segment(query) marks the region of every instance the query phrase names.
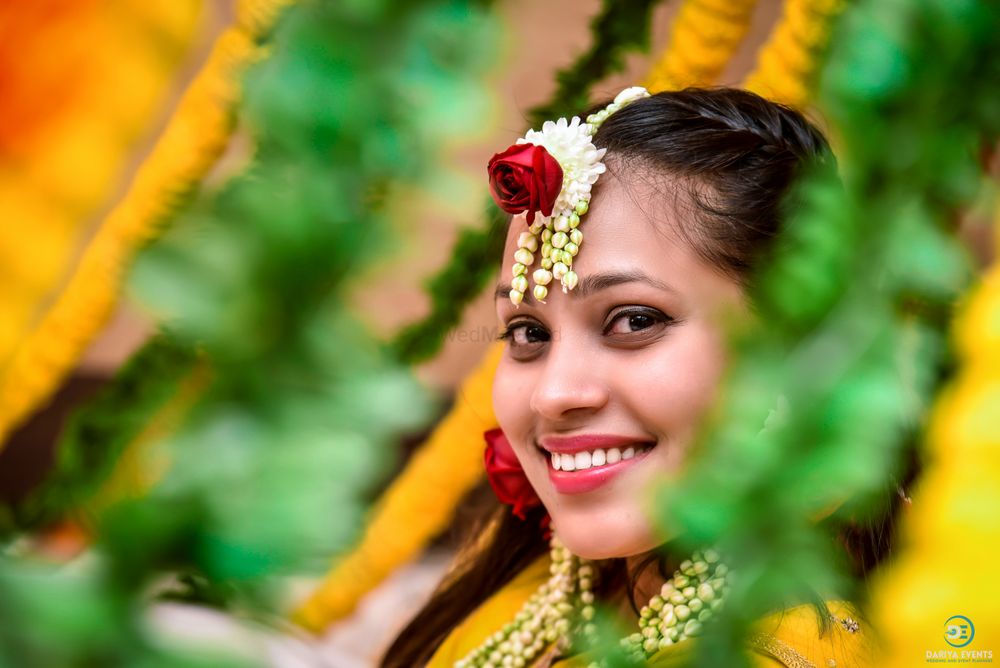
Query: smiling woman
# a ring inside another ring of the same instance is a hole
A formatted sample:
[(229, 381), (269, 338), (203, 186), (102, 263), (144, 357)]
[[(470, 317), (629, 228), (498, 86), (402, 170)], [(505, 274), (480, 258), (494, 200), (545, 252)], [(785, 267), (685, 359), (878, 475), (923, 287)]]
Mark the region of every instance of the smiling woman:
[[(650, 96), (632, 88), (581, 121), (549, 123), (491, 160), (492, 191), (500, 206), (511, 214), (495, 303), (506, 347), (495, 376), (492, 400), (502, 435), (490, 444), (513, 453), (530, 485), (533, 507), (514, 518), (505, 507), (388, 652), (382, 666), (499, 666), (600, 665), (602, 655), (595, 648), (594, 605), (601, 604), (638, 630), (620, 641), (629, 654), (654, 666), (680, 661), (701, 627), (722, 604), (731, 578), (723, 558), (710, 549), (686, 555), (650, 520), (649, 491), (654, 482), (682, 474), (727, 366), (726, 328), (752, 317), (753, 272), (774, 245), (793, 180), (808, 163), (833, 161), (823, 136), (799, 113), (738, 89), (693, 89)], [(803, 605), (777, 612), (749, 642), (748, 651), (758, 666), (865, 665), (868, 638), (841, 602)], [(562, 188), (549, 188), (558, 169)]]
[[(676, 206), (646, 211), (638, 203), (654, 201), (650, 185), (625, 183), (616, 169), (601, 179), (585, 224), (588, 243), (572, 266), (582, 278), (573, 291), (553, 290), (544, 306), (529, 297), (517, 307), (507, 299), (495, 300), (508, 346), (496, 373), (493, 397), (497, 419), (554, 522), (560, 539), (573, 554), (590, 559), (631, 556), (646, 552), (662, 542), (643, 514), (641, 492), (659, 474), (678, 471), (705, 410), (710, 407), (725, 361), (724, 318), (743, 309), (739, 285), (706, 262), (676, 234), (668, 231), (677, 225)], [(515, 243), (526, 223), (520, 216), (512, 221), (501, 275), (511, 275)]]

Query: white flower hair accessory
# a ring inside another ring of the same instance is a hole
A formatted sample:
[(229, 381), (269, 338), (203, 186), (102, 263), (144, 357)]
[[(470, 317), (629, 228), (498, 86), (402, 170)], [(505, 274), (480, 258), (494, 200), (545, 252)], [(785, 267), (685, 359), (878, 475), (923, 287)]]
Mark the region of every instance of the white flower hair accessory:
[(529, 230), (519, 235), (509, 299), (517, 307), (529, 288), (528, 273), (537, 252), (541, 253), (540, 267), (531, 274), (534, 285), (531, 293), (538, 302), (544, 303), (552, 280), (560, 281), (564, 294), (576, 286), (580, 280), (571, 266), (582, 245), (581, 217), (588, 211), (593, 185), (606, 169), (602, 159), (607, 149), (597, 149), (592, 141), (593, 134), (609, 116), (628, 104), (651, 94), (643, 87), (630, 87), (619, 93), (611, 104), (582, 121), (577, 116), (544, 122), (540, 131), (530, 130), (505, 151), (493, 156), (488, 165), (491, 194), (502, 210), (513, 214), (526, 213)]

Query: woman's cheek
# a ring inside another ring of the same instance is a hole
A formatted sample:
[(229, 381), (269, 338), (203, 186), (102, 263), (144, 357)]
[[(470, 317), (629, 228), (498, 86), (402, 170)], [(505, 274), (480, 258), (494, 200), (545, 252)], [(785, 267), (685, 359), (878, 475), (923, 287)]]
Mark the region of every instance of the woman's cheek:
[(494, 411), (498, 424), (511, 443), (519, 460), (524, 461), (524, 446), (530, 432), (530, 417), (527, 413), (528, 408), (526, 396), (520, 389), (523, 385), (516, 368), (512, 368), (509, 361), (502, 359), (495, 374), (492, 395)]
[(723, 350), (717, 336), (703, 328), (691, 327), (686, 331), (670, 332), (674, 336), (647, 358), (637, 359), (634, 364), (617, 366), (617, 372), (628, 379), (626, 386), (633, 388), (633, 402), (649, 422), (649, 426), (669, 437), (688, 433), (694, 430), (702, 416), (712, 404), (716, 396), (724, 367)]

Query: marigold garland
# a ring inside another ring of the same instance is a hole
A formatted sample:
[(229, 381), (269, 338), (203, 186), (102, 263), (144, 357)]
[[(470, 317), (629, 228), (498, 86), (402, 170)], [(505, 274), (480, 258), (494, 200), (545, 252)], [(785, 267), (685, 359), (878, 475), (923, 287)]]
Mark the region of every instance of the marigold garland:
[[(94, 3), (7, 2), (0, 6), (0, 24), (5, 32), (0, 48), (3, 100), (0, 110), (0, 193), (5, 219), (0, 229), (0, 264), (3, 268), (0, 295), (0, 386), (18, 350), (30, 337), (49, 301), (58, 293), (77, 260), (74, 254), (96, 223), (93, 219), (113, 191), (138, 143), (167, 96), (182, 59), (193, 50), (202, 9), (190, 0), (164, 4), (120, 0), (113, 11), (99, 11)], [(10, 419), (3, 412), (11, 409), (6, 396), (0, 411), (0, 442)], [(34, 404), (18, 392), (16, 400)], [(32, 387), (20, 388), (35, 395)]]
[(687, 0), (682, 6), (672, 28), (669, 44), (662, 56), (645, 80), (644, 86), (652, 92), (682, 88), (687, 86), (710, 85), (715, 83), (748, 31), (757, 0)]
[(759, 54), (756, 66), (747, 77), (744, 87), (763, 96), (793, 107), (802, 107), (807, 104), (811, 95), (811, 83), (816, 70), (818, 57), (827, 45), (831, 24), (845, 7), (845, 0), (786, 0), (781, 16)]
[[(973, 621), (975, 632), (966, 650), (991, 650), (1000, 646), (1000, 581), (992, 574), (995, 554), (1000, 547), (1000, 491), (996, 485), (1000, 475), (1000, 269), (1000, 261), (996, 261), (977, 288), (972, 291), (954, 324), (953, 333), (961, 368), (951, 388), (941, 394), (933, 412), (927, 438), (929, 469), (913, 497), (915, 502), (902, 530), (906, 544), (899, 560), (880, 582), (874, 598), (873, 617), (883, 631), (886, 651), (884, 666), (911, 666), (926, 660), (926, 653), (954, 650), (943, 639), (945, 623), (952, 615), (963, 615)], [(1000, 258), (1000, 207), (995, 218), (996, 256)]]
[(47, 397), (69, 371), (113, 311), (125, 266), (136, 249), (156, 236), (161, 221), (212, 166), (224, 148), (232, 129), (232, 108), (239, 96), (238, 74), (263, 52), (255, 41), (288, 0), (242, 0), (237, 22), (219, 37), (207, 61), (186, 92), (148, 158), (139, 169), (127, 193), (106, 218), (84, 252), (69, 282), (30, 336), (12, 355), (0, 380), (0, 448), (5, 435)]

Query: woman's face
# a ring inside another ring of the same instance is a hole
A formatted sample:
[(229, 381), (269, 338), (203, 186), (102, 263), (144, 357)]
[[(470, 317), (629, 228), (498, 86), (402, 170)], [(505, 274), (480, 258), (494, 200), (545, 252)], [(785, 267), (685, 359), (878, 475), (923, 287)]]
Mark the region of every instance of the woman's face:
[[(538, 304), (528, 291), (520, 307), (514, 307), (507, 296), (518, 235), (528, 229), (523, 215), (515, 217), (508, 232), (496, 308), (501, 327), (510, 334), (494, 380), (493, 401), (499, 424), (511, 443), (529, 479), (551, 515), (555, 532), (572, 553), (591, 559), (631, 556), (653, 549), (665, 539), (656, 535), (646, 513), (646, 488), (655, 476), (678, 471), (688, 454), (700, 422), (712, 402), (726, 361), (723, 326), (727, 316), (744, 310), (741, 288), (698, 257), (669, 227), (686, 223), (667, 211), (661, 220), (651, 220), (610, 172), (605, 174), (581, 226), (585, 238), (573, 266), (581, 283), (566, 295), (556, 281), (550, 284), (546, 304)], [(538, 253), (528, 275), (538, 268)]]

